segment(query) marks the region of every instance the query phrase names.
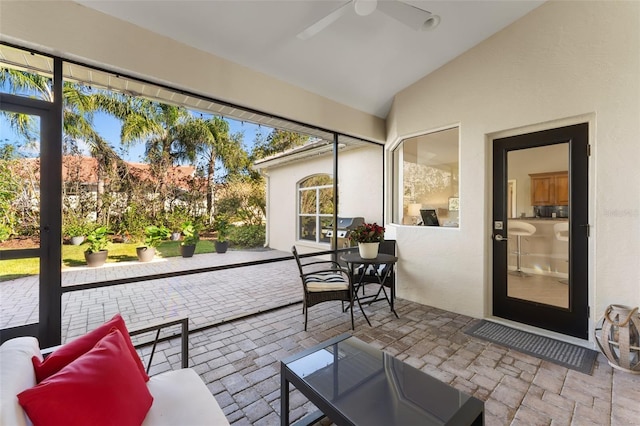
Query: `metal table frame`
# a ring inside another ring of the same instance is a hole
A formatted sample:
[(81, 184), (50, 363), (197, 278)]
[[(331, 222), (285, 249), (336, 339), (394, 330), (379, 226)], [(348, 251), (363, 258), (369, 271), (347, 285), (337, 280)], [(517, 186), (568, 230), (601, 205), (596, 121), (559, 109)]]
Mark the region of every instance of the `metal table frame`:
[[(341, 258), (348, 266), (351, 278), (354, 300), (355, 298), (360, 305), (361, 299), (358, 295), (358, 291), (365, 283), (363, 280), (367, 269), (370, 264), (373, 267), (374, 275), (380, 285), (380, 288), (375, 296), (367, 296), (362, 298), (370, 304), (381, 299), (378, 298), (381, 292), (385, 295), (385, 299), (389, 304), (391, 312), (398, 318), (400, 318), (394, 308), (395, 290), (395, 285), (390, 285), (390, 295), (387, 294), (384, 283), (388, 277), (398, 260), (398, 257), (389, 254), (379, 253), (376, 258), (368, 259), (363, 258), (356, 252), (342, 255)], [(363, 265), (363, 271), (357, 283), (354, 282), (355, 271), (356, 265)], [(381, 265), (387, 265), (384, 274), (381, 275), (378, 270)], [(369, 325), (372, 326), (363, 309), (363, 314)]]

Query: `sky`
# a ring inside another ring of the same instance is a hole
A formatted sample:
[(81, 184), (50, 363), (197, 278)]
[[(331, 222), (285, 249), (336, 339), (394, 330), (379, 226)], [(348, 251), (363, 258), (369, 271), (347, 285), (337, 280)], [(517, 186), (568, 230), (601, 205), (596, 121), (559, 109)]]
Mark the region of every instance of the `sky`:
[[(126, 152), (120, 143), (120, 134), (121, 124), (118, 120), (105, 113), (94, 113), (93, 122), (95, 128), (102, 137), (109, 142), (112, 146), (126, 161), (133, 162), (144, 162), (144, 143), (140, 143), (132, 146)], [(274, 129), (254, 124), (225, 118), (229, 123), (230, 133), (234, 134), (239, 132), (243, 133), (243, 143), (246, 150), (250, 152), (253, 147), (255, 142), (256, 134), (261, 133), (265, 137)], [(15, 133), (4, 116), (0, 116), (0, 145), (7, 143), (18, 143), (24, 146), (24, 139)], [(21, 154), (28, 156), (38, 156), (37, 150), (29, 150), (22, 147)], [(7, 82), (3, 82), (0, 86), (0, 91), (6, 93), (11, 93)], [(211, 117), (211, 115), (192, 111), (192, 115), (202, 117), (206, 119)], [(83, 154), (89, 155), (88, 149), (85, 143)], [(30, 96), (30, 93), (17, 92), (25, 96)]]
[[(93, 120), (94, 126), (100, 135), (112, 145), (115, 149), (126, 161), (133, 162), (144, 162), (144, 144), (140, 143), (133, 146), (126, 153), (120, 143), (120, 134), (121, 124), (118, 120), (104, 113), (96, 113)], [(264, 136), (271, 132), (271, 128), (249, 123), (226, 118), (229, 123), (230, 133), (234, 134), (238, 132), (243, 132), (243, 141), (245, 148), (249, 153), (252, 148), (257, 134), (260, 133)], [(0, 117), (0, 144), (17, 140), (18, 136), (10, 127), (7, 121), (4, 117)], [(89, 155), (88, 149), (83, 153)]]
[[(106, 140), (120, 153), (120, 134), (121, 124), (118, 120), (104, 113), (94, 114), (94, 125), (102, 137)], [(242, 132), (244, 136), (243, 141), (245, 147), (249, 152), (254, 144), (256, 134), (261, 132), (265, 137), (272, 129), (263, 126), (261, 127), (252, 123), (241, 122), (226, 118), (229, 123), (230, 133), (234, 134), (238, 132)], [(135, 162), (144, 162), (144, 144), (140, 143), (131, 147), (127, 153), (123, 157), (126, 161)]]

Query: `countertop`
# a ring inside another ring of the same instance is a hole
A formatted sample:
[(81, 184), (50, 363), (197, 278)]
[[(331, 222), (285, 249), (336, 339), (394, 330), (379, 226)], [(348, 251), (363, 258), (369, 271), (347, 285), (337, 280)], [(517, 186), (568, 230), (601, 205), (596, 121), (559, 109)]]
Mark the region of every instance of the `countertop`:
[(549, 217), (520, 217), (516, 218), (509, 218), (509, 220), (514, 220), (535, 221), (567, 221), (570, 219), (566, 218), (561, 218), (555, 217), (557, 218)]

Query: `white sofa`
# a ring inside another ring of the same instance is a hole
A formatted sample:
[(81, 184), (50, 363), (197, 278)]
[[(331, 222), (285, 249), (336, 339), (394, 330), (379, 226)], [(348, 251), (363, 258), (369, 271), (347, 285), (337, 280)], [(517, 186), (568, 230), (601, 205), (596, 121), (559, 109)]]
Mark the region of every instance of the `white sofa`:
[[(152, 376), (147, 383), (148, 388), (154, 399), (153, 403), (144, 420), (143, 425), (165, 425), (169, 426), (182, 425), (196, 426), (201, 425), (229, 425), (228, 421), (211, 393), (195, 371), (189, 367)], [(9, 340), (0, 346), (0, 426), (13, 426), (32, 425), (19, 403), (16, 395), (22, 391), (36, 385), (36, 378), (31, 359), (34, 355), (42, 358), (37, 339), (33, 337), (20, 337)]]

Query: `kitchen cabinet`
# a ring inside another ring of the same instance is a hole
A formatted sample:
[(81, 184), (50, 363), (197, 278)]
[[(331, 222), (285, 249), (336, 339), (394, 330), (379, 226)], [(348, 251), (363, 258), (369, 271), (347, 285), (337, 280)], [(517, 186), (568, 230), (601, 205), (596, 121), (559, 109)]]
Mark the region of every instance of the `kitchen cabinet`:
[(534, 206), (545, 206), (568, 205), (569, 201), (569, 183), (567, 170), (560, 172), (554, 172), (530, 174), (531, 184), (531, 204)]

